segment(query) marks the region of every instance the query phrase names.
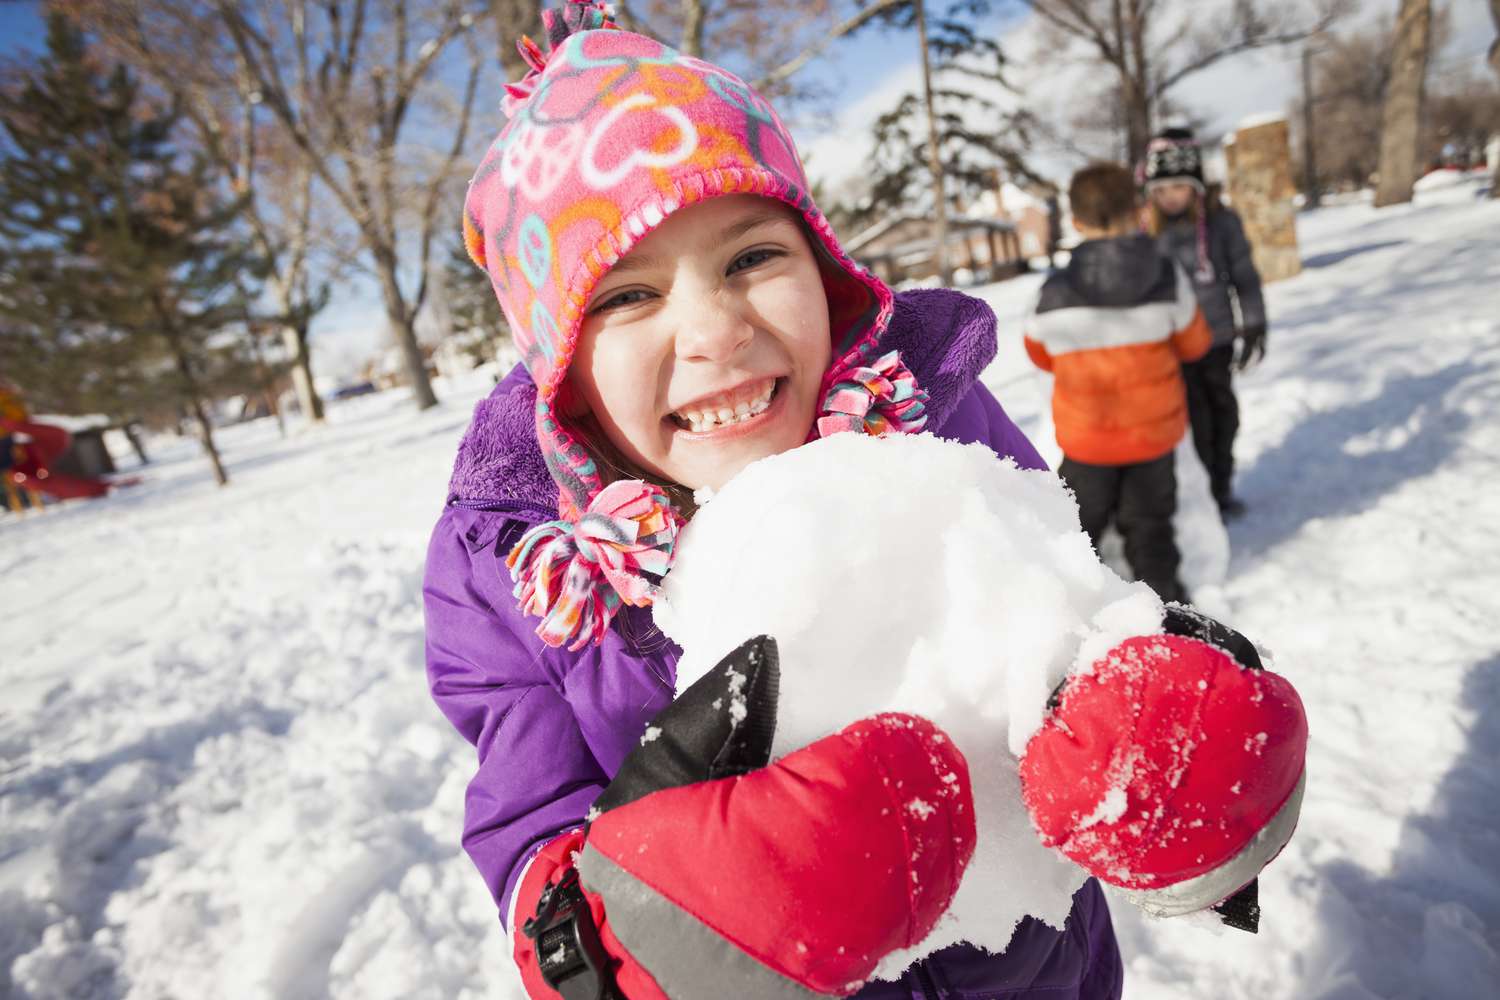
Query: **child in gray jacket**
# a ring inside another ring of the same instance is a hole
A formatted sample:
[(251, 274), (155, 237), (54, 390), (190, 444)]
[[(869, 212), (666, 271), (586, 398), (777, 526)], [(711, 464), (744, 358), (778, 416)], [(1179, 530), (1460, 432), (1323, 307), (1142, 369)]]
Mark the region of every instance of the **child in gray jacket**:
[[(1244, 504), (1232, 494), (1233, 444), (1239, 425), (1238, 405), (1232, 382), (1232, 370), (1242, 371), (1265, 355), (1267, 326), (1261, 283), (1239, 215), (1208, 194), (1203, 178), (1201, 151), (1190, 130), (1176, 128), (1166, 130), (1151, 141), (1140, 173), (1149, 196), (1148, 227), (1163, 253), (1177, 261), (1192, 278), (1198, 301), (1213, 332), (1213, 346), (1203, 358), (1183, 365), (1195, 448), (1208, 471), (1213, 494), (1226, 520), (1244, 512)], [(1234, 341), (1241, 342), (1236, 363)]]

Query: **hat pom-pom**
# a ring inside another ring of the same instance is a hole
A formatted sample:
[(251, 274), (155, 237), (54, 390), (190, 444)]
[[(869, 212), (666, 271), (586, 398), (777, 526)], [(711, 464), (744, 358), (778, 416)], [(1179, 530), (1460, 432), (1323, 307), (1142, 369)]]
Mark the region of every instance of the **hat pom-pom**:
[(558, 8), (545, 8), (540, 12), (548, 47), (545, 51), (529, 37), (523, 35), (516, 43), (518, 51), (529, 69), (521, 81), (506, 84), (502, 109), (507, 116), (511, 116), (534, 95), (539, 77), (554, 54), (560, 50), (568, 37), (582, 31), (619, 28), (612, 18), (612, 8), (596, 0), (569, 0), (565, 6)]
[(524, 534), (506, 558), (521, 611), (543, 618), (536, 632), (551, 647), (567, 644), (571, 652), (602, 641), (610, 623), (622, 603), (640, 607), (651, 605), (660, 589), (652, 577), (659, 579), (669, 569), (681, 521), (661, 489), (637, 479), (614, 482), (598, 493), (577, 522), (553, 521), (538, 525)]
[(825, 437), (842, 432), (857, 431), (876, 436), (898, 433), (917, 433), (926, 425), (928, 394), (918, 386), (915, 376), (900, 359), (898, 352), (892, 351), (867, 366), (854, 365), (838, 373), (823, 402), (823, 414), (817, 421), (818, 436)]

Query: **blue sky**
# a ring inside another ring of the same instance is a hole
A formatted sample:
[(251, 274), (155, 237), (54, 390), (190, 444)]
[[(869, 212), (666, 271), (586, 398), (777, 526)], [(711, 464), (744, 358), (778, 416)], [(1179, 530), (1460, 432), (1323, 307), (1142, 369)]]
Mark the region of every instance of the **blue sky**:
[(18, 50), (28, 48), (39, 49), (44, 45), (45, 27), (39, 12), (40, 3), (33, 2), (0, 2), (0, 56), (8, 55)]

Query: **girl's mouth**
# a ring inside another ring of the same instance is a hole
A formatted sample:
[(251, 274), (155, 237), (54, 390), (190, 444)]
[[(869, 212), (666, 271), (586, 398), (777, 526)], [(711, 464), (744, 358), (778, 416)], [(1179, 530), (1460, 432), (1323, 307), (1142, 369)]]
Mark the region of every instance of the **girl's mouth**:
[(671, 413), (669, 418), (679, 428), (694, 434), (705, 434), (750, 423), (769, 412), (787, 378), (779, 377), (748, 383), (729, 392), (697, 401)]

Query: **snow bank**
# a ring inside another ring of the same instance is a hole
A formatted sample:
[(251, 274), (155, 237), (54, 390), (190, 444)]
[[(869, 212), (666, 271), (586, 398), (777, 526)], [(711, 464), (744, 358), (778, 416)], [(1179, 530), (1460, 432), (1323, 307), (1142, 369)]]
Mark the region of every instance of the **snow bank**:
[(978, 848), (949, 914), (916, 953), (888, 958), (882, 972), (897, 976), (911, 959), (961, 940), (1003, 951), (1018, 920), (1029, 913), (1060, 928), (1084, 876), (1074, 865), (1041, 846), (1020, 802), (1016, 759), (1041, 721), (1047, 697), (1070, 670), (1085, 669), (1122, 638), (1160, 630), (1161, 604), (1145, 584), (1128, 584), (1099, 562), (1079, 525), (1075, 503), (1052, 473), (1022, 470), (981, 445), (961, 445), (926, 435), (881, 439), (842, 434), (750, 466), (711, 499), (685, 530), (655, 620), (686, 651), (677, 671), (681, 691), (748, 637), (766, 633), (778, 640), (783, 665), (776, 749), (778, 756), (881, 710), (906, 710), (934, 720), (950, 734), (969, 761), (977, 814)]

